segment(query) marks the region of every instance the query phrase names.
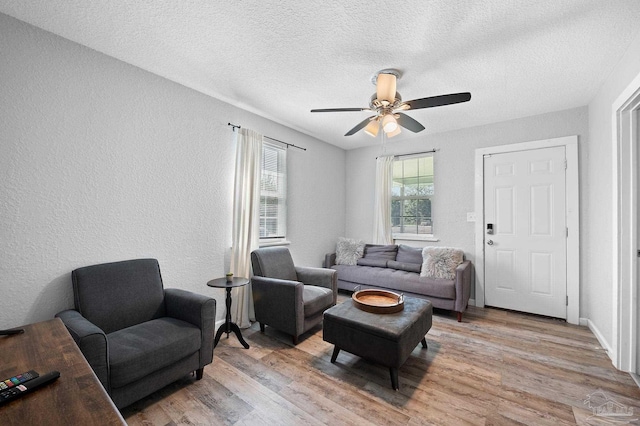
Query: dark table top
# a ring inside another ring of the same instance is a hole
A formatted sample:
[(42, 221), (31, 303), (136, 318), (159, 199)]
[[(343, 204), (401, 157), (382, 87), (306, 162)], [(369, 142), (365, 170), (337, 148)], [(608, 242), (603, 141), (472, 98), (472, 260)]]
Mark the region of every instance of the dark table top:
[(231, 281), (227, 281), (226, 276), (221, 278), (217, 278), (209, 281), (207, 285), (211, 287), (222, 288), (229, 288), (240, 287), (248, 284), (250, 281), (249, 279), (241, 277), (233, 277)]

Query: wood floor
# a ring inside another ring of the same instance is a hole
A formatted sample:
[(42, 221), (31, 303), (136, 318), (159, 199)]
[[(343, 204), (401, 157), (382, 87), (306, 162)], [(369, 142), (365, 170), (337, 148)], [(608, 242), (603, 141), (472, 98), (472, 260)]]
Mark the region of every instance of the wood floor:
[(640, 390), (628, 374), (617, 371), (588, 328), (570, 325), (562, 321), (499, 310), (470, 307), (459, 324), (447, 311), (435, 312), (432, 328), (426, 336), (429, 347), (426, 351), (419, 344), (399, 372), (400, 391), (392, 391), (388, 370), (343, 351), (339, 355), (335, 364), (330, 363), (333, 346), (323, 341), (321, 326), (302, 336), (298, 346), (292, 346), (291, 338), (268, 327), (263, 335), (256, 324), (242, 332), (251, 347), (244, 350), (232, 334), (229, 339), (223, 338), (215, 349), (213, 363), (205, 368), (202, 381), (187, 377), (124, 409), (122, 414), (130, 425), (164, 425), (187, 424), (226, 425), (384, 425), (463, 424), (486, 425), (521, 424), (529, 425), (614, 424), (611, 416), (594, 417), (594, 407), (608, 402), (608, 415), (615, 406), (636, 414), (616, 420), (631, 420), (640, 418)]

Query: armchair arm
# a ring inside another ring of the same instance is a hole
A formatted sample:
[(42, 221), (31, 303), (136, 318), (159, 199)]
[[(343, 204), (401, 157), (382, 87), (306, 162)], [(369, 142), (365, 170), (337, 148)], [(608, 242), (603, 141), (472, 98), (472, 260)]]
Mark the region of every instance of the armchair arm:
[(255, 316), (257, 321), (271, 326), (294, 336), (298, 336), (303, 332), (304, 320), (303, 283), (296, 281), (285, 280), (258, 276), (254, 276), (251, 280), (255, 312)]
[(325, 258), (323, 266), (325, 268), (329, 268), (335, 264), (336, 258), (336, 254), (335, 252), (333, 253), (329, 253), (325, 254)]
[(337, 271), (332, 269), (308, 267), (295, 267), (299, 281), (307, 285), (313, 285), (327, 288), (332, 290), (333, 294), (333, 304), (335, 305), (337, 301)]
[(165, 291), (165, 300), (166, 316), (182, 320), (200, 328), (201, 334), (200, 368), (212, 362), (213, 356), (213, 345), (215, 329), (216, 300), (207, 296), (184, 290), (173, 288), (167, 288)]
[(468, 259), (456, 267), (456, 281), (455, 279), (456, 297), (454, 311), (459, 312), (464, 312), (467, 307), (468, 301), (470, 297), (471, 284), (473, 271), (473, 265)]
[(72, 310), (66, 310), (54, 315), (61, 319), (82, 353), (107, 392), (111, 394), (109, 375), (109, 350), (107, 336), (101, 329), (82, 316), (78, 311)]

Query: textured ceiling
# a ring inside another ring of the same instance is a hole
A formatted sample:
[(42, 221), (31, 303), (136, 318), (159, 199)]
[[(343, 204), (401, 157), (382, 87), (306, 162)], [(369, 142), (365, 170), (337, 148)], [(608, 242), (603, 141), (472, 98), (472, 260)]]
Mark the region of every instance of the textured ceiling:
[(461, 104), (407, 112), (427, 128), (417, 135), (404, 130), (397, 140), (587, 105), (640, 30), (640, 0), (413, 0), (398, 2), (371, 0), (278, 1), (144, 0), (0, 0), (1, 12), (333, 144), (348, 149), (380, 143), (362, 132), (346, 138), (342, 135), (370, 114), (366, 112), (310, 113), (311, 108), (366, 107), (375, 89), (369, 78), (380, 69), (397, 68), (403, 73), (397, 88), (405, 100), (463, 91), (472, 92), (472, 101)]

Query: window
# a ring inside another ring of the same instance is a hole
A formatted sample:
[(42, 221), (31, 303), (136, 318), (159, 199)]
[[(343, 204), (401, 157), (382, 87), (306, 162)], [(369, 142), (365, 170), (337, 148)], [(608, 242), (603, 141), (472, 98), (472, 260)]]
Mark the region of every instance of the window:
[(285, 240), (286, 234), (286, 149), (276, 145), (264, 142), (262, 152), (260, 206), (260, 241), (263, 243), (276, 242), (281, 240)]
[(393, 168), (392, 198), (391, 205), (392, 229), (394, 238), (402, 238), (402, 234), (426, 236), (433, 234), (432, 208), (432, 198), (434, 194), (434, 178), (433, 155), (408, 158), (394, 161)]

